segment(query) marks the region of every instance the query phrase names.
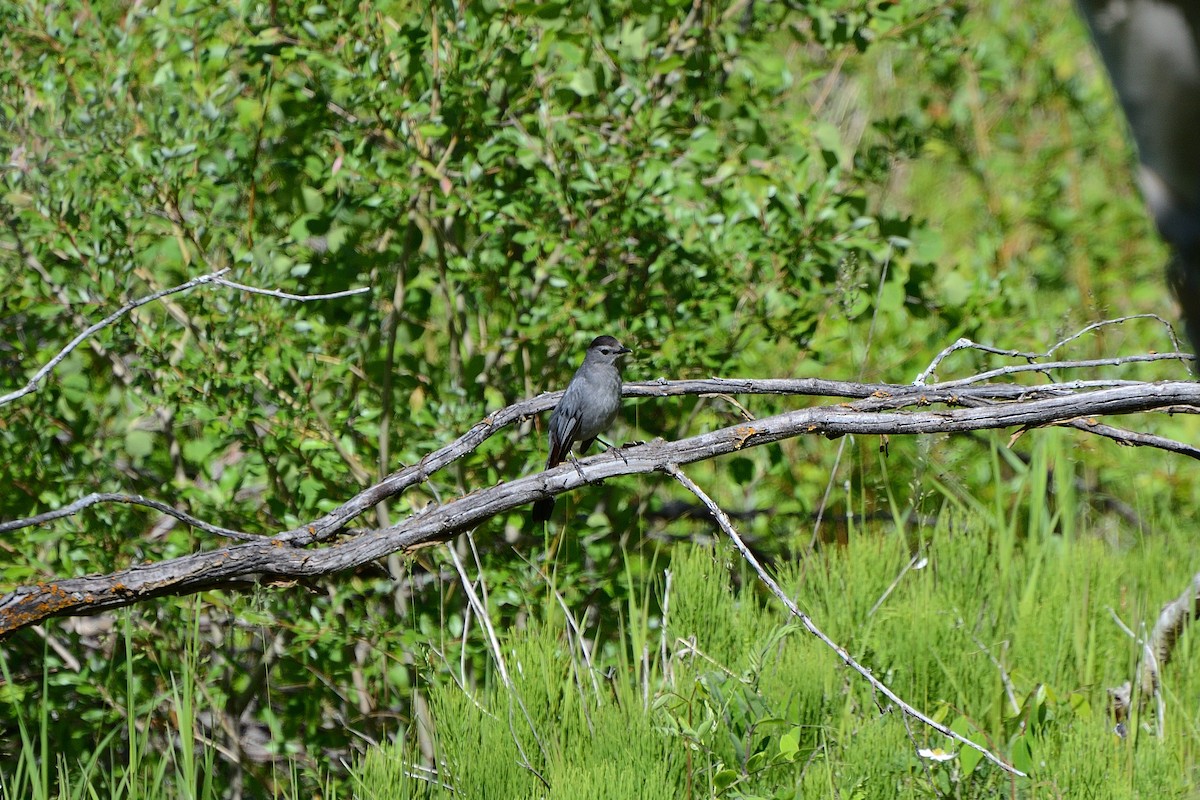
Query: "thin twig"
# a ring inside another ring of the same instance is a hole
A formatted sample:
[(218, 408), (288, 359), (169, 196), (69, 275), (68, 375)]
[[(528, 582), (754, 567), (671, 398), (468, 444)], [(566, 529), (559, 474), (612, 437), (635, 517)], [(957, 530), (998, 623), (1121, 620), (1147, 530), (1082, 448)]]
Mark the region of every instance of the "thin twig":
[(453, 542), (446, 545), (453, 563), (459, 575), (462, 587), (470, 605), (474, 608), (486, 635), (487, 640), (497, 666), (502, 682), (507, 689), (512, 690), (512, 684), (496, 634), (490, 620), (490, 615), (477, 595), (461, 561)]
[[(975, 643), (992, 663), (998, 672), (1011, 706), (1013, 715), (1019, 714), (1020, 707), (1011, 678), (1006, 669), (986, 645), (973, 632), (968, 630), (968, 634)], [(958, 621), (959, 626), (966, 629), (964, 620), (960, 617)]]
[(324, 294), (302, 295), (285, 292), (278, 290), (258, 288), (223, 279), (217, 279), (216, 282), (223, 286), (240, 290), (255, 294), (281, 299), (305, 302), (334, 299), (368, 293), (370, 288), (364, 287)]
[(929, 388), (946, 389), (972, 385), (985, 382), (994, 378), (1007, 376), (1024, 372), (1045, 372), (1056, 369), (1077, 369), (1104, 366), (1117, 366), (1134, 363), (1143, 363), (1165, 361), (1195, 361), (1196, 357), (1192, 354), (1180, 352), (1178, 353), (1157, 353), (1068, 361), (1044, 362), (1021, 365), (1013, 365), (999, 368), (960, 379), (933, 384)]
[(1161, 436), (1123, 429), (1103, 424), (1091, 419), (1078, 419), (1064, 424), (1082, 431), (1107, 438), (1125, 446), (1149, 446), (1200, 460), (1200, 448)]
[(860, 664), (844, 649), (817, 627), (810, 617), (804, 614), (765, 570), (739, 536), (725, 512), (697, 485), (693, 482), (673, 463), (668, 463), (661, 468), (695, 495), (709, 510), (719, 525), (760, 579), (800, 622), (811, 633), (818, 638), (838, 655), (841, 660), (865, 678), (875, 690), (884, 695), (905, 713), (949, 738), (974, 749), (1005, 771), (1021, 777), (1027, 777), (1025, 773), (1008, 764), (990, 751), (929, 717), (903, 700), (885, 684), (873, 676), (870, 670)]
[[(1141, 446), (1153, 447), (1200, 460), (1200, 448), (1162, 436), (1119, 428), (1101, 423), (1093, 417), (1084, 416), (1054, 423), (1066, 427), (1071, 427), (1084, 432), (1110, 439), (1121, 445), (1130, 447)], [(995, 405), (995, 401), (964, 398), (959, 401), (964, 406), (977, 408)], [(1022, 427), (1010, 437), (1010, 444), (1026, 432), (1030, 428)], [(853, 405), (857, 408), (865, 408), (868, 404), (860, 402)], [(1173, 410), (1168, 408), (1159, 410), (1170, 414)], [(1184, 413), (1195, 413), (1195, 410), (1189, 409)], [(878, 406), (878, 401), (870, 405)]]
[[(950, 355), (960, 350), (971, 349), (991, 354), (1024, 359), (1034, 362), (1051, 357), (1058, 350), (1067, 344), (1097, 329), (1139, 319), (1154, 319), (1163, 325), (1172, 344), (1173, 352), (1154, 359), (1128, 357), (1128, 361), (1114, 362), (1108, 360), (1083, 362), (1064, 362), (1072, 366), (1085, 366), (1108, 365), (1144, 360), (1195, 360), (1192, 355), (1182, 352), (1181, 345), (1172, 325), (1156, 314), (1135, 314), (1093, 323), (1058, 341), (1043, 353), (1037, 353), (1000, 348), (975, 342), (966, 338), (961, 338), (938, 353), (925, 370), (921, 372), (913, 382), (914, 386), (924, 386), (940, 364)], [(1013, 371), (1039, 371), (1056, 368), (1055, 364), (1033, 363)], [(953, 385), (958, 382), (952, 382), (941, 386)]]
[(169, 295), (187, 291), (200, 285), (217, 281), (223, 275), (228, 272), (228, 267), (215, 272), (197, 277), (176, 286), (161, 290), (126, 303), (100, 321), (91, 325), (81, 332), (56, 354), (53, 358), (37, 371), (23, 387), (0, 397), (0, 406), (10, 403), (35, 391), (39, 383), (48, 375), (76, 348), (90, 336), (115, 322), (133, 310)]
[(48, 644), (63, 661), (68, 668), (77, 673), (81, 671), (82, 667), (80, 663), (73, 653), (68, 649), (54, 636), (48, 633), (42, 625), (34, 625), (31, 629)]
[(917, 377), (912, 384), (916, 386), (924, 386), (929, 378), (933, 375), (937, 368), (947, 357), (955, 352), (966, 349), (974, 349), (993, 354), (1030, 359), (1037, 359), (1040, 354), (1013, 350), (996, 348), (986, 345), (979, 344), (963, 336), (938, 353), (926, 368)]
[[(519, 560), (539, 574), (553, 594), (564, 615), (568, 627), (567, 634), (569, 644), (576, 642), (583, 661), (593, 685), (593, 689), (598, 701), (600, 698), (600, 688), (595, 676), (597, 671), (587, 647), (586, 634), (583, 628), (575, 618), (561, 593), (553, 586), (549, 576), (541, 568), (520, 552), (514, 549), (514, 553)], [(590, 714), (585, 704), (583, 708), (588, 721), (589, 729), (591, 729), (591, 719)], [(581, 701), (584, 699), (580, 680), (580, 686)], [(577, 665), (573, 665), (573, 672), (578, 673)]]
[(0, 523), (0, 534), (6, 533), (23, 528), (43, 524), (58, 519), (74, 515), (85, 508), (101, 503), (118, 503), (148, 507), (208, 533), (242, 541), (264, 540), (266, 537), (259, 535), (227, 529), (198, 519), (161, 502), (146, 498), (139, 495), (129, 495), (117, 493), (92, 493), (58, 509), (26, 518)]
[(1181, 343), (1171, 323), (1156, 314), (1145, 313), (1125, 316), (1096, 322), (1088, 325), (1051, 346), (1042, 357), (1049, 357), (1057, 350), (1069, 343), (1080, 338), (1090, 332), (1104, 327), (1117, 325), (1128, 321), (1142, 319), (1154, 319), (1163, 325), (1170, 340), (1174, 351), (1178, 352), (1182, 351)]
[[(516, 701), (535, 740), (544, 758), (548, 758), (548, 752), (519, 693), (513, 684), (506, 667), (502, 651), (487, 609), (481, 602), (476, 593), (453, 543), (449, 542), (447, 547), (470, 605), (474, 607), (484, 629), (510, 703)], [(508, 723), (510, 731), (524, 766), (537, 775), (512, 724), (511, 707)]]
[(1136, 633), (1127, 625), (1123, 621), (1112, 607), (1108, 606), (1107, 608), (1115, 624), (1121, 630), (1130, 638), (1141, 644), (1142, 642)]
[(891, 583), (878, 599), (867, 613), (868, 618), (873, 616), (899, 584), (900, 582), (909, 571), (915, 568), (921, 568), (925, 565), (917, 566), (927, 558), (919, 552), (912, 556), (910, 560), (900, 571)]

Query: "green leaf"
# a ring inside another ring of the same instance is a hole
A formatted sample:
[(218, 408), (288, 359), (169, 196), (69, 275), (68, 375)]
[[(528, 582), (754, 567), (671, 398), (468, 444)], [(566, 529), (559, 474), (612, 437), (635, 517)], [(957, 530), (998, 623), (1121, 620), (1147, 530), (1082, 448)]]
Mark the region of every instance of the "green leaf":
[(304, 206), (306, 213), (313, 215), (319, 214), (323, 211), (325, 204), (324, 198), (320, 191), (310, 186), (304, 186), (301, 190)]
[(141, 459), (150, 455), (154, 449), (154, 434), (149, 431), (134, 429), (126, 432), (124, 443), (124, 449), (132, 458)]
[(802, 729), (798, 726), (788, 731), (781, 736), (779, 742), (779, 753), (789, 761), (794, 761), (799, 752), (799, 745)]
[(1035, 764), (1030, 739), (1028, 736), (1022, 735), (1016, 738), (1011, 745), (1010, 752), (1011, 761), (1014, 767), (1028, 775), (1033, 774)]
[(718, 771), (713, 779), (713, 785), (714, 793), (719, 795), (724, 792), (736, 783), (739, 777), (739, 773), (735, 770), (729, 768), (725, 768)]
[[(958, 753), (958, 758), (964, 775), (970, 775), (983, 758), (982, 753), (972, 748), (965, 746), (960, 746)], [(972, 735), (974, 727), (966, 717), (959, 715), (950, 726), (951, 730), (972, 741), (978, 741)]]
[(581, 97), (585, 98), (590, 97), (596, 94), (596, 86), (595, 75), (591, 70), (585, 69), (580, 69), (575, 72), (568, 83), (568, 87)]

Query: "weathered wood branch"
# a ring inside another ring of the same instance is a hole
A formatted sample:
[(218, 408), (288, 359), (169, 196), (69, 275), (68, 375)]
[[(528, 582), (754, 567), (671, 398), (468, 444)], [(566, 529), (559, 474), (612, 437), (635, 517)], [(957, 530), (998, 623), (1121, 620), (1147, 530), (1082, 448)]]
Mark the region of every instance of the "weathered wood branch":
[[(1142, 655), (1138, 663), (1136, 700), (1140, 711), (1150, 699), (1158, 694), (1161, 683), (1161, 672), (1171, 659), (1177, 642), (1189, 624), (1200, 618), (1200, 572), (1192, 577), (1187, 588), (1174, 600), (1164, 605), (1148, 638), (1142, 645)], [(1127, 723), (1132, 714), (1135, 694), (1131, 681), (1126, 681), (1123, 685), (1109, 689), (1111, 711), (1120, 736), (1127, 735)], [(1161, 715), (1157, 720), (1160, 732), (1163, 722)]]
[[(547, 394), (509, 406), (484, 419), (456, 441), (364, 490), (334, 511), (309, 524), (258, 541), (236, 544), (157, 563), (136, 565), (110, 574), (57, 580), (15, 588), (0, 598), (0, 637), (54, 616), (90, 613), (129, 605), (154, 597), (281, 580), (309, 579), (349, 569), (398, 551), (408, 551), (439, 542), (536, 499), (616, 477), (660, 471), (668, 464), (687, 464), (803, 435), (839, 436), (849, 434), (890, 435), (948, 433), (998, 428), (1070, 425), (1084, 431), (1100, 427), (1094, 417), (1169, 409), (1180, 414), (1200, 412), (1200, 384), (1190, 382), (1130, 383), (1098, 389), (1074, 390), (1069, 383), (1044, 386), (975, 386), (946, 389), (932, 386), (876, 385), (817, 380), (708, 380), (628, 384), (623, 391), (627, 397), (662, 397), (689, 394), (797, 394), (862, 398), (856, 402), (797, 410), (720, 429), (673, 442), (659, 440), (580, 460), (578, 469), (569, 464), (487, 488), (423, 510), (386, 529), (347, 528), (348, 524), (377, 503), (401, 492), (467, 454), (504, 427), (552, 407), (562, 393)], [(968, 403), (974, 407), (916, 411), (897, 410), (936, 404), (959, 405)], [(1128, 443), (1160, 444), (1131, 438)]]

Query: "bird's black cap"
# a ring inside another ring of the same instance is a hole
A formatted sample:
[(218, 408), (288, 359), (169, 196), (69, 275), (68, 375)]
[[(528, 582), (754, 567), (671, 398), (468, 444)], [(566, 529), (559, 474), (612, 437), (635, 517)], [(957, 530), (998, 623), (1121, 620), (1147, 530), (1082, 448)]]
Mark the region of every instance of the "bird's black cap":
[(588, 347), (589, 350), (607, 346), (608, 347), (617, 347), (621, 352), (626, 353), (633, 352), (628, 348), (624, 347), (616, 338), (608, 335), (602, 335), (594, 339)]

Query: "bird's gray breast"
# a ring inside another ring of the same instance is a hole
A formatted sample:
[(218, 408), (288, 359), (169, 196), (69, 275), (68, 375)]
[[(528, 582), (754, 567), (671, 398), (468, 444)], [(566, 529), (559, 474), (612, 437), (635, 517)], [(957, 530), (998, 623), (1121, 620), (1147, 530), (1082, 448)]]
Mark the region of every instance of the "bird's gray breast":
[(590, 369), (581, 369), (569, 387), (567, 394), (575, 397), (564, 396), (562, 404), (575, 406), (579, 416), (579, 432), (575, 439), (583, 441), (591, 439), (602, 433), (613, 423), (619, 407), (621, 383), (619, 371), (613, 365), (589, 365)]

